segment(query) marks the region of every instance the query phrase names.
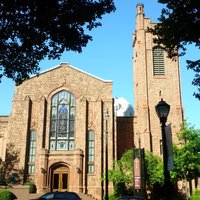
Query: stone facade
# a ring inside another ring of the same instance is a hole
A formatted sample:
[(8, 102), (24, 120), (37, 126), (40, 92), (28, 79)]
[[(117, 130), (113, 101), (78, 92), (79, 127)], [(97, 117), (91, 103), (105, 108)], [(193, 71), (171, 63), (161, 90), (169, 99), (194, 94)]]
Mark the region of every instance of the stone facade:
[[(38, 193), (54, 190), (53, 180), (55, 182), (54, 172), (62, 174), (62, 168), (66, 173), (68, 178), (67, 183), (67, 190), (71, 191), (87, 193), (99, 199), (103, 193), (103, 183), (101, 178), (105, 168), (105, 140), (104, 134), (105, 128), (104, 112), (108, 109), (110, 116), (108, 122), (108, 150), (109, 169), (111, 166), (115, 157), (113, 149), (116, 138), (113, 126), (113, 111), (112, 88), (112, 82), (99, 79), (64, 63), (56, 67), (31, 78), (15, 88), (15, 93), (13, 99), (12, 112), (10, 117), (0, 117), (1, 135), (0, 140), (1, 144), (7, 144), (3, 141), (7, 140), (7, 143), (13, 144), (13, 148), (20, 153), (20, 161), (16, 167), (23, 170), (25, 174), (25, 179), (31, 179), (36, 184)], [(75, 98), (75, 125), (74, 130), (75, 144), (75, 148), (69, 151), (63, 150), (50, 150), (49, 144), (50, 130), (51, 100), (54, 94), (56, 94), (60, 91), (66, 91), (72, 94)], [(94, 173), (87, 173), (87, 134), (89, 130), (93, 130), (95, 134), (94, 149)], [(28, 173), (28, 159), (30, 147), (30, 133), (33, 129), (37, 134), (36, 138), (35, 167), (35, 171), (31, 174)], [(5, 158), (5, 146), (1, 145), (4, 149), (1, 149), (1, 156)]]
[(156, 45), (153, 41), (153, 35), (147, 31), (148, 27), (151, 28), (155, 25), (149, 18), (144, 18), (144, 8), (143, 4), (137, 4), (136, 24), (136, 28), (134, 36), (134, 40), (133, 44), (134, 50), (133, 62), (134, 70), (134, 106), (135, 116), (134, 133), (136, 147), (140, 146), (139, 145), (138, 138), (140, 138), (141, 143), (141, 147), (153, 152), (159, 155), (160, 153), (161, 132), (160, 123), (158, 118), (156, 114), (155, 107), (159, 101), (163, 98), (163, 100), (170, 104), (170, 112), (168, 118), (168, 124), (171, 123), (172, 131), (173, 142), (177, 141), (176, 135), (180, 129), (180, 125), (183, 119), (183, 111), (181, 99), (180, 79), (179, 64), (178, 57), (177, 60), (172, 60), (168, 58), (166, 52), (164, 52), (164, 65), (165, 75), (153, 75), (153, 54), (152, 50)]

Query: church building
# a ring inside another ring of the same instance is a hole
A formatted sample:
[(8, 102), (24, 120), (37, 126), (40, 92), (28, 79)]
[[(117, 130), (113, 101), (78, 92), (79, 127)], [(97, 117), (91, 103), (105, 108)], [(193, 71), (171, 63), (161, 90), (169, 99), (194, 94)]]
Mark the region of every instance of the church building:
[[(179, 60), (173, 61), (168, 58), (162, 47), (158, 46), (153, 43), (153, 36), (146, 29), (155, 25), (150, 19), (144, 17), (143, 4), (137, 4), (136, 27), (133, 44), (134, 52), (133, 61), (134, 75), (134, 116), (130, 117), (116, 117), (114, 105), (114, 99), (112, 95), (112, 81), (101, 79), (78, 69), (66, 63), (62, 63), (59, 65), (30, 78), (15, 88), (12, 104), (12, 113), (8, 116), (0, 116), (0, 156), (7, 166), (14, 152), (16, 161), (13, 166), (12, 173), (19, 173), (22, 182), (30, 180), (36, 184), (38, 194), (50, 191), (73, 191), (79, 193), (89, 194), (97, 199), (101, 199), (105, 193), (105, 180), (102, 178), (105, 173), (106, 159), (105, 161), (106, 140), (108, 149), (108, 168), (112, 169), (113, 161), (120, 158), (125, 149), (139, 147), (144, 148), (156, 154), (160, 155), (160, 147), (162, 144), (160, 124), (158, 117), (156, 116), (155, 105), (163, 98), (171, 107), (168, 122), (172, 128), (173, 141), (176, 141), (176, 137), (183, 119), (183, 112), (181, 98)], [(112, 191), (112, 184), (109, 182), (109, 191)], [(108, 132), (107, 139), (105, 133)]]
[[(113, 124), (112, 82), (103, 80), (88, 74), (73, 67), (66, 63), (63, 63), (56, 67), (31, 78), (15, 88), (15, 93), (13, 99), (12, 114), (8, 117), (1, 118), (1, 122), (4, 121), (4, 136), (1, 140), (2, 145), (12, 147), (14, 151), (18, 152), (19, 160), (15, 169), (23, 170), (25, 178), (32, 181), (36, 184), (38, 193), (49, 191), (73, 191), (79, 193), (87, 193), (101, 199), (102, 189), (102, 182), (101, 178), (104, 172), (105, 158), (104, 159), (105, 144), (104, 140), (105, 124), (105, 112), (109, 111), (108, 130), (109, 164), (110, 168), (116, 153), (115, 147), (116, 135)], [(1, 153), (1, 157), (5, 159), (5, 151)]]

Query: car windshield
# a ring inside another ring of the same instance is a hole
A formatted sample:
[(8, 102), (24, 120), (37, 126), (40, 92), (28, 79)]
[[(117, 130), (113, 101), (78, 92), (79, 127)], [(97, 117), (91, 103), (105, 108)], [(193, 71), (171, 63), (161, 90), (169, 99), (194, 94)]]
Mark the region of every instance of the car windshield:
[(52, 199), (54, 196), (54, 194), (52, 193), (48, 194), (43, 195), (42, 199), (47, 199), (45, 200)]
[(54, 198), (59, 199), (64, 199), (67, 195), (64, 193), (55, 193), (54, 196)]
[(80, 200), (80, 198), (76, 193), (70, 192), (50, 192), (52, 193), (48, 193), (42, 196), (43, 197), (39, 199), (49, 200), (52, 199), (50, 200), (55, 200), (53, 199), (58, 200)]
[(58, 199), (73, 200), (78, 200), (79, 199), (78, 195), (77, 195), (74, 193), (70, 193), (64, 192), (66, 193), (55, 193), (55, 198)]
[(141, 197), (127, 196), (123, 196), (121, 197), (120, 197), (116, 200), (143, 200), (143, 198)]

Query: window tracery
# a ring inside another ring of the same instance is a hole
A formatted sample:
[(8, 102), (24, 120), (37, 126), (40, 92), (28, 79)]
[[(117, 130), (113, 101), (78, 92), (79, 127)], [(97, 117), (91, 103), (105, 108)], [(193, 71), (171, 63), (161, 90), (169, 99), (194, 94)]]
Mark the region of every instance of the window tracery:
[(64, 90), (62, 90), (54, 95), (52, 98), (51, 103), (51, 113), (50, 134), (50, 150), (73, 150), (74, 148), (74, 132), (75, 112), (75, 100), (74, 96), (70, 93)]

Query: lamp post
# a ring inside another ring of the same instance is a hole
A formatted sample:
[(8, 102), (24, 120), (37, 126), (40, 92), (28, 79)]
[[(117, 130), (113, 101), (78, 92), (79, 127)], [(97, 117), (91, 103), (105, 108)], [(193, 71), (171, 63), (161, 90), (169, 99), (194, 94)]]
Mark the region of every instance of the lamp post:
[(158, 116), (159, 120), (160, 119), (162, 134), (163, 152), (163, 156), (164, 174), (164, 186), (166, 197), (167, 200), (170, 199), (170, 173), (167, 167), (168, 165), (168, 153), (166, 139), (165, 126), (170, 109), (170, 105), (168, 105), (162, 98), (161, 101), (155, 106), (156, 112)]
[(108, 125), (109, 113), (107, 108), (107, 111), (105, 113), (106, 129), (106, 133), (105, 131), (106, 134), (105, 137), (106, 135), (105, 140), (106, 140), (105, 145), (105, 200), (108, 200)]

